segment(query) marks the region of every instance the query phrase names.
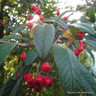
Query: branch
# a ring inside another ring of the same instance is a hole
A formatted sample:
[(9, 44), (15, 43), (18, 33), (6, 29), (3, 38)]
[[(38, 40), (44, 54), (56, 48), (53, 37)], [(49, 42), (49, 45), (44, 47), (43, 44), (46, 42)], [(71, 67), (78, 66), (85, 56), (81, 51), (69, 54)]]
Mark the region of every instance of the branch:
[[(34, 47), (36, 45), (32, 44), (27, 44), (21, 43), (17, 43), (17, 46), (24, 47), (32, 47), (33, 46)], [(0, 41), (0, 43), (9, 43), (6, 41)]]

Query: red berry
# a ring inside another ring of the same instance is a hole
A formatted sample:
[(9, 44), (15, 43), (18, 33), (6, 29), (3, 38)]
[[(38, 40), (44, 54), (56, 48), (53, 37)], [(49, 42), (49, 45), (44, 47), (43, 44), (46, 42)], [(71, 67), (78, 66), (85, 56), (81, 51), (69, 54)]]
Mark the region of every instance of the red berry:
[(44, 17), (42, 16), (40, 16), (40, 20), (43, 21), (44, 19)]
[(80, 52), (82, 52), (84, 50), (83, 47), (84, 46), (80, 46), (76, 49)]
[(66, 20), (68, 19), (66, 15), (63, 19)]
[(33, 89), (34, 89), (35, 92), (39, 92), (43, 89), (43, 85), (41, 86), (37, 86), (35, 85)]
[(17, 74), (17, 76), (20, 76), (20, 70)]
[(29, 78), (27, 81), (27, 87), (29, 88), (33, 88), (35, 86), (34, 79), (33, 78)]
[(33, 5), (30, 7), (32, 8), (30, 9), (34, 11), (36, 7), (37, 6)]
[(27, 17), (28, 20), (32, 20), (33, 19), (33, 15), (29, 14)]
[(20, 60), (23, 61), (24, 61), (26, 57), (26, 53), (22, 53), (21, 55), (20, 53)]
[(85, 42), (80, 42), (80, 46), (83, 46), (85, 49), (86, 45), (83, 43)]
[(34, 11), (40, 10), (40, 8), (39, 7), (35, 7)]
[(60, 11), (56, 11), (58, 12), (55, 14), (60, 15)]
[(41, 15), (42, 12), (41, 9), (37, 9), (36, 12), (36, 14)]
[(27, 22), (27, 26), (30, 30), (33, 26), (33, 23), (29, 22), (28, 24)]
[(34, 78), (34, 82), (36, 86), (42, 86), (44, 82), (44, 80), (43, 76), (39, 75)]
[(51, 70), (51, 67), (49, 63), (47, 62), (46, 62), (41, 65), (41, 69), (43, 72), (47, 72)]
[(26, 73), (23, 77), (24, 80), (26, 81), (31, 78), (32, 78), (32, 77), (31, 73)]
[(83, 38), (84, 37), (84, 33), (82, 32), (80, 32), (76, 35), (80, 38)]
[(81, 53), (77, 50), (74, 50), (73, 53), (77, 56)]
[(4, 22), (0, 22), (4, 27), (5, 23)]
[(60, 29), (65, 29), (62, 27), (60, 27)]
[(48, 87), (52, 86), (53, 82), (52, 78), (49, 76), (45, 76), (44, 83), (45, 86)]

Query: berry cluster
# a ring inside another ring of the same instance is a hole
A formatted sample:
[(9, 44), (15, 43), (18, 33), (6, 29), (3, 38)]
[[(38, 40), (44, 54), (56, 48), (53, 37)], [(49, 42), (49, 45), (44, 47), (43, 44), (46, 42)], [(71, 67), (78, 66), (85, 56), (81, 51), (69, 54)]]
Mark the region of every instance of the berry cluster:
[(77, 56), (81, 53), (80, 52), (84, 51), (84, 48), (87, 46), (83, 43), (85, 42), (80, 42), (78, 47), (77, 50), (75, 50), (73, 51), (76, 56)]
[(76, 35), (80, 38), (83, 38), (84, 37), (84, 33), (82, 32), (80, 32)]
[[(52, 86), (53, 82), (51, 77), (47, 75), (47, 76), (38, 75), (33, 78), (32, 74), (30, 73), (26, 73), (23, 78), (27, 83), (27, 87), (31, 89), (32, 87), (34, 90), (34, 91), (39, 92), (43, 89), (44, 85), (46, 87), (48, 87)], [(47, 62), (46, 62), (41, 65), (41, 69), (43, 72), (47, 72), (51, 70), (51, 67), (49, 63)]]
[[(34, 14), (41, 15), (42, 14), (42, 10), (38, 7), (34, 5), (32, 5), (31, 8), (32, 11), (34, 11)], [(30, 30), (33, 26), (33, 23), (32, 22), (28, 22), (27, 25), (27, 26)], [(32, 20), (33, 19), (33, 15), (31, 14), (30, 13), (27, 17), (28, 21)], [(44, 19), (44, 18), (45, 17), (41, 16), (39, 17), (42, 22)]]

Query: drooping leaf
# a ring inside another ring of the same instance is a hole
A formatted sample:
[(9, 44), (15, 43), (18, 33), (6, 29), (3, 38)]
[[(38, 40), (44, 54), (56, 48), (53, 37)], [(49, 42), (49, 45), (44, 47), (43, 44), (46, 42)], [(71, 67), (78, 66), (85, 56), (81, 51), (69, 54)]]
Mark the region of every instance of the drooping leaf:
[(50, 22), (54, 23), (56, 21), (52, 19), (44, 19), (43, 22), (49, 22), (50, 24)]
[(87, 41), (83, 41), (90, 46), (96, 51), (96, 45), (95, 47), (96, 43), (96, 42), (91, 40), (85, 40)]
[(50, 50), (54, 40), (54, 36), (55, 30), (54, 26), (51, 24), (47, 24), (49, 25), (40, 25), (36, 27), (33, 31), (33, 40), (35, 44), (35, 46), (39, 55), (42, 59), (45, 59), (49, 53)]
[(96, 35), (94, 34), (96, 33), (94, 29), (90, 24), (84, 23), (77, 23), (75, 24), (71, 24), (71, 26), (73, 26), (79, 29), (83, 32), (86, 33), (86, 32), (92, 35)]
[[(59, 44), (55, 44), (53, 47), (53, 55), (56, 63), (57, 69), (58, 70), (62, 85), (63, 85), (64, 91), (66, 91), (67, 94), (68, 91), (73, 92), (71, 91), (75, 92), (80, 91), (81, 85), (80, 87), (81, 83), (81, 75), (79, 66), (79, 62), (78, 60), (72, 51), (63, 45)], [(73, 95), (76, 96), (80, 96), (78, 95)]]
[(86, 49), (92, 58), (93, 59), (93, 63), (95, 66), (95, 58), (93, 54), (94, 53), (92, 53), (90, 48), (86, 46)]
[(87, 92), (87, 94), (85, 95), (90, 96), (96, 96), (96, 82), (89, 71), (81, 64), (79, 64), (80, 66), (81, 73), (82, 77), (81, 75), (81, 82), (82, 80), (81, 86), (84, 92)]
[(37, 54), (35, 50), (36, 49), (33, 50), (28, 52), (24, 62), (25, 62), (26, 67), (27, 66), (33, 63), (37, 56)]
[(89, 40), (96, 41), (96, 36), (87, 35), (86, 37), (85, 35), (86, 40)]
[(89, 23), (86, 17), (87, 16), (81, 16), (80, 21), (83, 23)]
[(16, 43), (12, 42), (8, 42), (10, 43), (6, 43), (0, 44), (0, 64), (3, 62), (6, 57), (12, 50), (16, 45)]

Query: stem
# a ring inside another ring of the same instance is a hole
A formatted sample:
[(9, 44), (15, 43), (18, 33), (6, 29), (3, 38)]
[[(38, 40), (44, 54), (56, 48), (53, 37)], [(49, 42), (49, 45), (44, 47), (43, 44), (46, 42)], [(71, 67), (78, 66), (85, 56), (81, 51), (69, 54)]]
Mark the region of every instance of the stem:
[[(36, 45), (32, 44), (27, 44), (21, 43), (17, 43), (16, 42), (17, 46), (24, 47), (32, 47), (33, 46), (34, 47)], [(9, 43), (6, 41), (0, 41), (0, 43)]]
[(39, 63), (37, 65), (37, 75), (40, 75), (39, 71), (39, 67), (41, 63), (41, 61), (39, 61)]

